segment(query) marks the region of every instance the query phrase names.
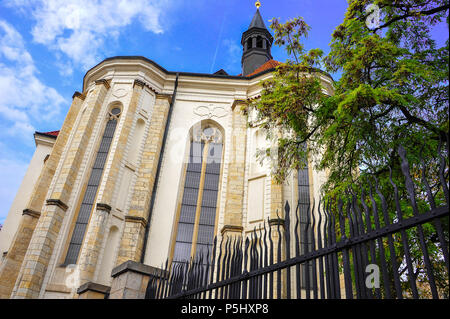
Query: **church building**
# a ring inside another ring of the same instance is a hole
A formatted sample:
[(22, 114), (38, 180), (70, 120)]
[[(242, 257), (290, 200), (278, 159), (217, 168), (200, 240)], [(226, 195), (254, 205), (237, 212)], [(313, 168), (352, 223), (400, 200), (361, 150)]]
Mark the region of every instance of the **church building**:
[[(62, 126), (58, 131), (34, 133), (36, 149), (0, 234), (0, 298), (144, 298), (147, 277), (162, 268), (165, 263), (180, 263), (211, 250), (214, 239), (238, 234), (244, 236), (269, 220), (274, 225), (283, 220), (283, 206), (286, 201), (308, 203), (319, 196), (319, 190), (326, 178), (326, 173), (314, 170), (311, 157), (307, 168), (292, 173), (282, 185), (276, 183), (271, 176), (269, 163), (260, 164), (256, 159), (257, 150), (269, 146), (264, 132), (248, 125), (251, 116), (242, 113), (242, 107), (260, 96), (262, 81), (270, 78), (279, 62), (273, 59), (271, 52), (273, 37), (265, 25), (257, 3), (256, 12), (248, 28), (242, 35), (242, 74), (230, 75), (222, 69), (213, 74), (170, 71), (143, 56), (119, 56), (107, 58), (86, 72), (80, 92), (76, 92)], [(332, 77), (320, 72), (324, 93), (333, 94)]]

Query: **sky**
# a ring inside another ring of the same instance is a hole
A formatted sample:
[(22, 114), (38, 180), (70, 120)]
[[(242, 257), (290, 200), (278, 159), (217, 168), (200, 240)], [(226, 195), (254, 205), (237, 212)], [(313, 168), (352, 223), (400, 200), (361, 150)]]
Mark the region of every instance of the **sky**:
[[(223, 68), (230, 76), (241, 73), (241, 35), (247, 29), (256, 10), (253, 0), (224, 0), (220, 1), (202, 0), (177, 1), (171, 0), (0, 0), (0, 131), (0, 225), (4, 221), (30, 161), (35, 149), (33, 133), (59, 130), (71, 103), (73, 92), (82, 90), (82, 80), (86, 71), (108, 57), (123, 55), (145, 56), (170, 71), (212, 73)], [(304, 43), (306, 49), (319, 48), (328, 54), (332, 31), (343, 21), (347, 5), (347, 0), (261, 0), (260, 12), (268, 28), (271, 19), (277, 16), (282, 22), (301, 15), (312, 28)], [(275, 60), (285, 61), (287, 56), (283, 49), (274, 46), (271, 51)]]

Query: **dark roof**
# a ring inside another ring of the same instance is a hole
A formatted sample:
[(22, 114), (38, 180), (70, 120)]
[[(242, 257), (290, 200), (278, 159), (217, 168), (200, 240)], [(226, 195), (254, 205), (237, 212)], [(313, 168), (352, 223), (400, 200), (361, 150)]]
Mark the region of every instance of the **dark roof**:
[(217, 75), (228, 75), (228, 74), (225, 70), (221, 69), (212, 74)]
[(36, 131), (35, 134), (41, 135), (53, 138), (57, 139), (56, 138), (58, 135), (60, 131), (58, 129), (58, 131), (42, 132), (40, 132)]
[[(105, 62), (118, 59), (133, 60), (135, 59), (149, 63), (153, 65), (163, 72), (167, 74), (174, 75), (178, 74), (182, 76), (191, 76), (202, 77), (219, 78), (234, 79), (245, 80), (249, 80), (257, 76), (246, 77), (239, 75), (240, 76), (230, 75), (211, 74), (205, 73), (181, 72), (169, 71), (159, 65), (155, 62), (145, 57), (141, 56), (116, 56), (110, 57), (105, 59), (87, 71), (83, 78), (83, 88), (85, 87), (86, 77), (89, 72), (98, 66)], [(273, 70), (267, 70), (268, 73)]]
[(259, 11), (259, 9), (257, 9), (255, 14), (253, 18), (249, 27), (249, 29), (257, 27), (255, 28), (258, 28), (267, 29), (265, 25), (263, 20)]

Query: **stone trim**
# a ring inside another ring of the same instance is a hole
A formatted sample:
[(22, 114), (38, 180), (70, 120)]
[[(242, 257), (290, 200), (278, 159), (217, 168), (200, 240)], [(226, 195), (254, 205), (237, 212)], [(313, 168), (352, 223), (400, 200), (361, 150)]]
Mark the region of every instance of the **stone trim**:
[(68, 208), (68, 206), (60, 200), (58, 199), (47, 199), (46, 201), (46, 205), (48, 206), (55, 205), (59, 207), (63, 210), (66, 211)]
[(98, 79), (100, 80), (96, 80), (94, 81), (96, 85), (101, 84), (103, 84), (108, 90), (110, 87), (110, 86), (109, 82), (105, 79)]
[(137, 79), (136, 78), (133, 84), (133, 89), (135, 85), (138, 85), (142, 87), (143, 88), (147, 88), (156, 94), (158, 94), (158, 91), (154, 88), (148, 84), (141, 80)]
[(112, 209), (111, 206), (105, 203), (98, 203), (97, 202), (96, 207), (98, 210), (107, 211), (105, 212), (110, 213), (111, 209)]
[(138, 79), (135, 79), (133, 85), (133, 87), (137, 85), (142, 87), (143, 89), (146, 85), (145, 82), (142, 81)]
[(139, 223), (144, 227), (146, 227), (147, 223), (146, 219), (142, 217), (132, 216), (128, 216), (130, 215), (124, 217), (126, 222)]
[(275, 226), (280, 225), (284, 227), (285, 224), (285, 220), (280, 218), (277, 218), (273, 219), (269, 219), (269, 225), (271, 226)]
[(156, 99), (167, 99), (170, 105), (172, 102), (172, 95), (170, 94), (156, 93)]
[(221, 230), (221, 235), (228, 231), (235, 232), (241, 232), (245, 229), (241, 226), (229, 225), (224, 225), (222, 229)]
[(247, 104), (249, 103), (245, 100), (241, 100), (237, 99), (236, 101), (235, 99), (231, 107), (231, 109), (233, 112), (235, 108), (237, 106), (235, 105), (242, 104)]
[(112, 270), (111, 276), (114, 278), (120, 275), (121, 274), (129, 271), (153, 277), (167, 277), (168, 273), (167, 271), (154, 267), (133, 261), (134, 260), (129, 260), (116, 267)]
[(72, 97), (73, 100), (76, 96), (77, 97), (81, 99), (81, 100), (85, 100), (85, 97), (87, 97), (83, 94), (77, 91), (75, 91)]
[(77, 294), (81, 294), (90, 291), (92, 291), (104, 294), (109, 294), (111, 287), (107, 286), (92, 282), (86, 282), (77, 289)]
[(41, 214), (40, 212), (36, 211), (26, 208), (25, 210), (24, 208), (22, 215), (27, 215), (35, 218), (39, 218)]
[(59, 284), (50, 284), (46, 286), (45, 291), (48, 292), (71, 293), (72, 290), (65, 285)]

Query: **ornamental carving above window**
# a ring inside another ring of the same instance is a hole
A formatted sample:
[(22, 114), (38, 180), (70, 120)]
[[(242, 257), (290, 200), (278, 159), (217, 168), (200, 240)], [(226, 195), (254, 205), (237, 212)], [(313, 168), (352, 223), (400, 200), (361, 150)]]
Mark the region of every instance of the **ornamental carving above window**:
[(204, 117), (210, 118), (215, 117), (219, 118), (224, 117), (228, 114), (228, 112), (225, 108), (221, 106), (217, 106), (215, 107), (211, 104), (208, 106), (197, 106), (194, 110), (194, 114)]

